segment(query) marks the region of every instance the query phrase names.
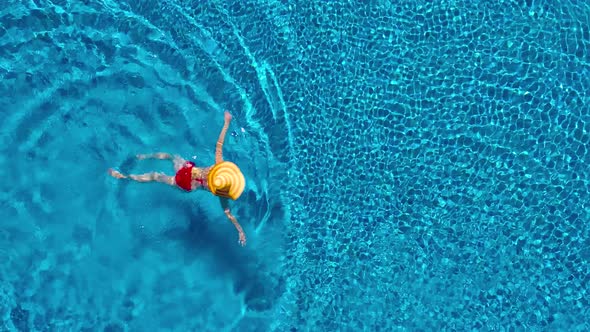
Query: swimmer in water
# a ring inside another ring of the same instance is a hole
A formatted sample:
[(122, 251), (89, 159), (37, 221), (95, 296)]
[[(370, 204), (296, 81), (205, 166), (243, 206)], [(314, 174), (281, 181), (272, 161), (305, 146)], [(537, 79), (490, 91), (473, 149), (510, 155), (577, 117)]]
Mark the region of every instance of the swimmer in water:
[(118, 179), (128, 179), (140, 182), (159, 182), (174, 186), (186, 192), (189, 192), (200, 189), (207, 190), (220, 198), (221, 205), (227, 217), (233, 224), (238, 232), (239, 238), (239, 242), (243, 247), (246, 243), (246, 237), (242, 228), (236, 219), (231, 213), (229, 207), (229, 199), (235, 200), (240, 197), (245, 187), (245, 179), (239, 168), (233, 163), (228, 161), (224, 161), (222, 155), (222, 149), (226, 133), (228, 129), (232, 117), (229, 112), (225, 111), (224, 118), (224, 124), (216, 144), (215, 159), (215, 164), (208, 167), (196, 167), (193, 162), (185, 160), (178, 156), (165, 153), (143, 154), (137, 155), (138, 160), (151, 159), (172, 160), (176, 172), (175, 176), (170, 176), (163, 173), (154, 172), (136, 175), (133, 174), (125, 175), (111, 168), (108, 171), (111, 176)]

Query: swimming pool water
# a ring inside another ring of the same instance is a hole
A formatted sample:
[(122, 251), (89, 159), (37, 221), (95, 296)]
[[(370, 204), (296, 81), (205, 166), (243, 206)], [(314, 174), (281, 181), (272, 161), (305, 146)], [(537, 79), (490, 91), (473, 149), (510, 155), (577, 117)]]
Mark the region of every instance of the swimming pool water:
[[(160, 1), (9, 1), (0, 11), (0, 165), (4, 180), (0, 184), (0, 331), (480, 331), (587, 331), (589, 314), (590, 126), (590, 5), (572, 1), (400, 1)], [(108, 167), (136, 173), (154, 170), (172, 172), (170, 162), (135, 160), (136, 153), (163, 151), (180, 154), (204, 166), (213, 162), (214, 144), (223, 123), (224, 108), (234, 115), (223, 156), (239, 164), (247, 179), (246, 192), (231, 208), (248, 235), (248, 246), (240, 248), (234, 228), (225, 218), (216, 199), (202, 192), (187, 194), (162, 185), (120, 182), (107, 176)]]

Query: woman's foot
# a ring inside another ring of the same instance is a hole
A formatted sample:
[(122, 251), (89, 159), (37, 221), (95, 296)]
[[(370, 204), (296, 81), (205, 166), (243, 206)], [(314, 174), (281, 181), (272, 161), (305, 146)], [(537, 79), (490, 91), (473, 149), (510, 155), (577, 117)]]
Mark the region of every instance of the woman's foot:
[(109, 175), (117, 179), (122, 179), (127, 177), (121, 173), (120, 172), (115, 170), (111, 168), (108, 171)]

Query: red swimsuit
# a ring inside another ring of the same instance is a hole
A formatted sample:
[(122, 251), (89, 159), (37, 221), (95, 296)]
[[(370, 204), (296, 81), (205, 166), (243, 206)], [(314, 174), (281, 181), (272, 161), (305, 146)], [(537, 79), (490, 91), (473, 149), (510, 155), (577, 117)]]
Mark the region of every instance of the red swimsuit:
[[(192, 174), (192, 170), (196, 165), (190, 161), (186, 161), (182, 168), (178, 170), (175, 176), (175, 181), (178, 186), (184, 190), (189, 192), (193, 190), (193, 186), (192, 185), (193, 181)], [(205, 187), (205, 180), (201, 178), (196, 178), (198, 179), (194, 179), (201, 187)]]
[(191, 191), (192, 189), (192, 168), (196, 165), (192, 162), (190, 161), (186, 161), (182, 168), (178, 170), (175, 176), (175, 181), (178, 186), (186, 191)]

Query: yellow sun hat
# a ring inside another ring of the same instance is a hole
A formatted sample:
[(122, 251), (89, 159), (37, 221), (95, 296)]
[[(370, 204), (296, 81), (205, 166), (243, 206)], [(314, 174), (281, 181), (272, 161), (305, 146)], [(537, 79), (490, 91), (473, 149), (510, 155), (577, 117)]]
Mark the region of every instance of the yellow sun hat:
[(218, 196), (230, 198), (236, 200), (243, 193), (245, 186), (245, 179), (238, 166), (233, 163), (228, 161), (225, 161), (214, 165), (210, 170), (207, 178), (208, 182), (208, 187), (212, 193)]

